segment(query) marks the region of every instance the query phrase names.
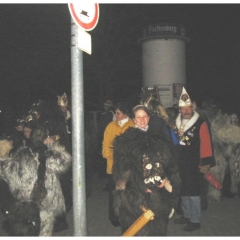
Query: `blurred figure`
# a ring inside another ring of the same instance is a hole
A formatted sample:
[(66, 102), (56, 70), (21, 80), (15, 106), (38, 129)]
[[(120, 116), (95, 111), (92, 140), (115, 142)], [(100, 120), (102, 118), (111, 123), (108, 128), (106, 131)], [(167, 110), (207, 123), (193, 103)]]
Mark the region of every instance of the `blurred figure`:
[(204, 179), (204, 174), (208, 172), (210, 167), (215, 166), (215, 161), (213, 155), (212, 141), (207, 122), (203, 120), (197, 112), (193, 110), (192, 102), (184, 87), (183, 87), (179, 102), (179, 113), (176, 119), (176, 129), (179, 139), (179, 166), (182, 185), (181, 188), (181, 205), (183, 213), (182, 217), (173, 221), (177, 224), (188, 224), (182, 229), (185, 231), (193, 231), (200, 228), (201, 210), (201, 197), (200, 199), (202, 183)]
[(99, 161), (98, 165), (97, 163), (98, 169), (99, 177), (106, 177), (106, 161), (103, 157), (102, 159), (102, 145), (104, 134), (104, 132), (108, 124), (112, 121), (116, 120), (113, 103), (111, 100), (106, 100), (103, 105), (104, 106), (104, 110), (101, 115), (98, 125), (98, 144), (99, 152), (101, 155)]
[[(31, 134), (32, 145), (31, 147), (25, 146), (20, 147), (11, 157), (1, 158), (0, 161), (1, 168), (0, 169), (0, 175), (2, 179), (8, 183), (11, 193), (18, 202), (35, 202), (40, 210), (40, 231), (39, 236), (52, 236), (54, 224), (56, 217), (64, 214), (66, 209), (59, 179), (59, 176), (66, 171), (71, 165), (71, 157), (64, 147), (57, 144), (55, 144), (49, 149), (44, 145), (44, 141), (48, 136), (47, 130), (43, 127), (38, 127), (33, 130)], [(29, 233), (24, 233), (25, 228), (18, 228), (19, 224), (30, 230), (36, 227), (35, 223), (30, 220), (27, 220), (28, 214), (26, 214), (26, 221), (18, 222), (18, 218), (13, 218), (10, 224), (9, 233), (11, 235), (18, 236)], [(10, 208), (10, 216), (15, 213)]]
[(102, 156), (106, 159), (107, 163), (106, 171), (108, 179), (109, 202), (109, 219), (114, 226), (119, 226), (119, 223), (118, 218), (115, 213), (113, 205), (113, 195), (112, 193), (115, 188), (115, 184), (114, 184), (112, 176), (113, 158), (113, 142), (116, 136), (121, 134), (127, 129), (134, 126), (134, 124), (132, 120), (129, 116), (130, 116), (130, 105), (125, 102), (120, 102), (115, 105), (115, 112), (116, 120), (109, 123), (106, 128), (104, 132), (103, 144), (102, 151)]
[[(62, 98), (60, 98), (58, 102), (56, 101), (41, 101), (35, 105), (31, 112), (36, 116), (35, 121), (37, 125), (43, 125), (48, 131), (48, 146), (51, 146), (51, 143), (54, 144), (56, 143), (64, 147), (67, 152), (71, 155), (71, 147), (66, 125), (66, 119), (61, 109), (58, 104), (61, 104), (61, 99), (66, 105), (67, 101), (65, 93)], [(70, 166), (60, 177), (60, 181), (62, 189), (63, 194), (65, 199), (66, 211), (67, 213), (72, 207), (72, 170)], [(57, 217), (54, 229), (55, 232), (63, 230), (68, 228), (66, 217), (65, 213), (58, 217)]]
[(139, 236), (166, 236), (168, 221), (173, 215), (174, 209), (177, 205), (178, 200), (178, 196), (180, 192), (180, 178), (176, 163), (172, 153), (173, 146), (164, 133), (150, 131), (148, 123), (151, 117), (148, 109), (142, 105), (138, 105), (133, 108), (133, 120), (135, 124), (135, 128), (131, 127), (127, 129), (124, 133), (116, 137), (114, 141), (114, 158), (113, 175), (116, 185), (116, 189), (114, 192), (115, 204), (116, 210), (119, 216), (122, 232), (123, 233), (133, 224), (142, 213), (141, 206), (152, 211), (155, 215), (153, 221), (148, 222), (136, 235)]
[(72, 129), (71, 131), (71, 114), (69, 105), (68, 105), (69, 103), (66, 93), (62, 94), (64, 95), (58, 96), (57, 95), (58, 101), (57, 99), (57, 103), (60, 107), (65, 119), (66, 130), (67, 130), (69, 142), (70, 142), (70, 147), (71, 145), (71, 135), (72, 137), (71, 133)]
[(25, 121), (23, 117), (17, 119), (14, 127), (10, 133), (8, 137), (8, 140), (12, 142), (13, 149), (12, 147), (11, 151), (12, 152), (16, 151), (19, 147), (23, 145), (23, 140), (24, 136), (23, 132), (23, 128)]
[(168, 128), (167, 125), (168, 120), (169, 118), (164, 107), (160, 103), (157, 98), (156, 93), (157, 90), (154, 88), (148, 88), (150, 89), (145, 89), (142, 94), (142, 99), (140, 100), (140, 104), (144, 105), (149, 110), (150, 114), (149, 127), (149, 131), (158, 132), (162, 132), (166, 133)]
[(30, 118), (28, 121), (24, 123), (23, 130), (24, 137), (23, 138), (23, 145), (26, 146), (31, 146), (31, 142), (32, 144), (30, 137), (32, 130), (36, 127), (34, 123)]
[(230, 116), (230, 117), (231, 122), (229, 123), (239, 126), (239, 119), (236, 113), (232, 113)]

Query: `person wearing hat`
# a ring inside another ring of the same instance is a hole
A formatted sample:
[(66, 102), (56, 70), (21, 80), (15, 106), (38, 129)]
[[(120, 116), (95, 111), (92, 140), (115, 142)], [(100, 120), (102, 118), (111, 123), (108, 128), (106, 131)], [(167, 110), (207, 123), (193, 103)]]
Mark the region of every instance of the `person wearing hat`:
[(211, 137), (207, 122), (202, 119), (197, 111), (195, 111), (190, 98), (184, 87), (183, 87), (179, 102), (179, 113), (176, 119), (176, 128), (175, 130), (178, 135), (179, 141), (179, 166), (181, 181), (181, 206), (183, 213), (182, 217), (173, 221), (177, 224), (188, 224), (182, 229), (185, 231), (193, 231), (200, 228), (201, 208), (201, 183), (204, 178), (203, 174), (207, 172), (209, 168), (215, 166), (215, 161), (213, 155), (213, 150), (211, 141)]

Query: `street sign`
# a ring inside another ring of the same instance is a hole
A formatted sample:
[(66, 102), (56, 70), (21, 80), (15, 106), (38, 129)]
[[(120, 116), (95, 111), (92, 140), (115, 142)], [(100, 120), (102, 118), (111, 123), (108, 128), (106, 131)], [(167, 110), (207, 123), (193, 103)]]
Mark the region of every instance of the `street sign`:
[(82, 29), (86, 31), (90, 31), (94, 29), (98, 22), (99, 16), (99, 4), (88, 2), (79, 1), (78, 3), (70, 3), (68, 4), (71, 15), (75, 23)]
[(80, 28), (78, 28), (78, 32), (77, 37), (78, 35), (77, 44), (78, 48), (87, 53), (90, 55), (91, 55), (92, 51), (91, 36), (90, 34)]

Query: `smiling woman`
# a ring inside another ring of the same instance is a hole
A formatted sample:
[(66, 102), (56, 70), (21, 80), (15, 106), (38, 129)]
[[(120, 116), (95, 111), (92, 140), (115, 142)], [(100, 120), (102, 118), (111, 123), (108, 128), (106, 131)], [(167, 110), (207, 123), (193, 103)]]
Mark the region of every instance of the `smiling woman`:
[(113, 176), (115, 184), (114, 198), (115, 204), (115, 209), (119, 217), (122, 233), (124, 233), (142, 214), (142, 207), (149, 209), (155, 214), (154, 220), (149, 222), (135, 235), (139, 236), (162, 236), (166, 235), (168, 220), (172, 215), (177, 205), (178, 196), (179, 192), (180, 180), (176, 163), (173, 157), (173, 146), (166, 135), (148, 130), (148, 124), (151, 117), (147, 108), (142, 105), (137, 105), (132, 111), (135, 127), (130, 127), (122, 134), (116, 137), (113, 144), (114, 154)]
[(150, 114), (148, 110), (145, 106), (141, 105), (138, 105), (133, 108), (133, 120), (135, 124), (135, 127), (139, 128), (143, 130), (147, 130), (148, 129), (148, 125), (150, 118)]

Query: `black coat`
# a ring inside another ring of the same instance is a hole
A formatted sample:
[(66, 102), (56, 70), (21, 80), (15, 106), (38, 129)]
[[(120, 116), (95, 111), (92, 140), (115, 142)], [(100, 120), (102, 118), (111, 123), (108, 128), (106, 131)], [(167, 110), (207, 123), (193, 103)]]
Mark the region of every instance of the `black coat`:
[(205, 150), (200, 148), (200, 128), (203, 122), (203, 121), (200, 117), (189, 129), (184, 132), (184, 136), (186, 136), (188, 140), (185, 140), (186, 145), (179, 145), (179, 166), (181, 177), (182, 184), (181, 195), (184, 196), (201, 196), (201, 183), (203, 180), (203, 174), (198, 170), (200, 170), (199, 166), (209, 164), (210, 166), (214, 165), (214, 160), (213, 156), (206, 157), (203, 159), (201, 159), (200, 152)]
[[(129, 128), (122, 134), (116, 137), (114, 143), (114, 155), (113, 176), (117, 189), (114, 193), (115, 207), (119, 215), (119, 219), (121, 224), (122, 232), (126, 231), (135, 220), (143, 213), (139, 206), (143, 206), (153, 211), (155, 215), (154, 220), (149, 222), (144, 228), (136, 234), (140, 236), (155, 236), (166, 235), (168, 217), (172, 207), (176, 207), (177, 202), (180, 191), (180, 179), (177, 166), (173, 158), (173, 145), (163, 135), (153, 134), (149, 131), (145, 132), (135, 128)], [(167, 192), (165, 188), (156, 187), (160, 184), (155, 176), (160, 176), (163, 180), (166, 176), (170, 181), (173, 187), (173, 193)], [(148, 166), (152, 165), (152, 169), (148, 171)], [(151, 189), (151, 193), (146, 192), (147, 189)]]
[(152, 114), (151, 113), (149, 122), (148, 126), (149, 124), (149, 128), (148, 132), (149, 131), (156, 133), (162, 133), (162, 132), (166, 133), (168, 128), (166, 121), (162, 118), (160, 117), (156, 114)]

